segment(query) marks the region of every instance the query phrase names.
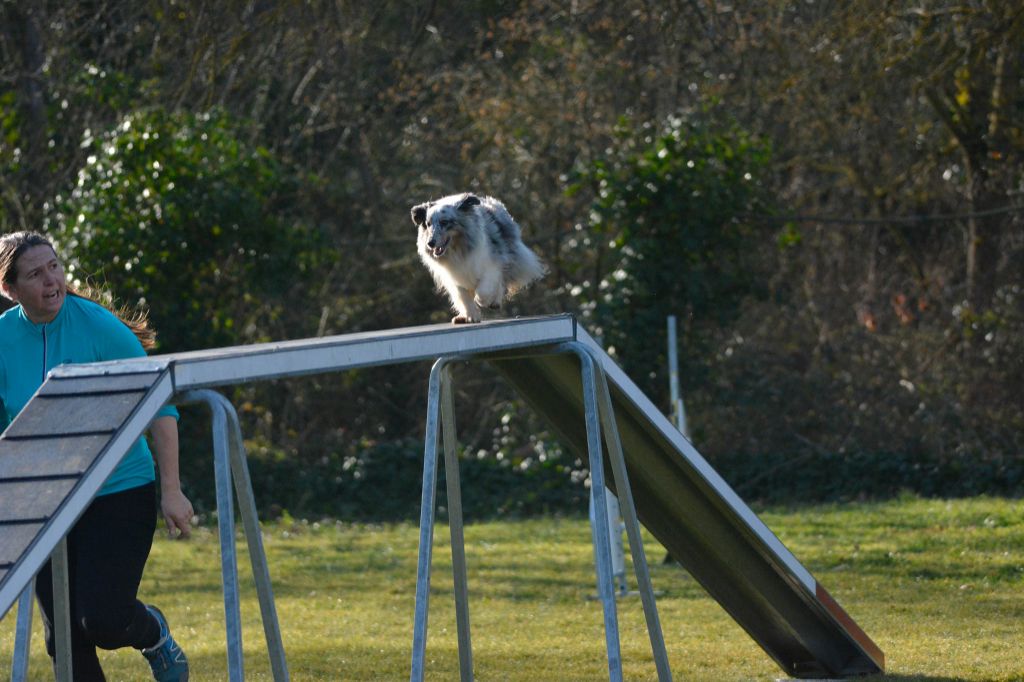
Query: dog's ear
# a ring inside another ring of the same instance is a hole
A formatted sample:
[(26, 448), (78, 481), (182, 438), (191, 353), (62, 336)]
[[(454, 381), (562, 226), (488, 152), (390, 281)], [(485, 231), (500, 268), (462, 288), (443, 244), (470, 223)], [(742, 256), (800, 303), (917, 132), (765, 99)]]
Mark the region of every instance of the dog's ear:
[(480, 198), (472, 194), (467, 194), (461, 201), (457, 207), (459, 211), (469, 211), (473, 207), (481, 204)]
[(415, 225), (421, 226), (425, 224), (427, 210), (430, 204), (428, 202), (414, 206), (411, 210), (411, 218)]

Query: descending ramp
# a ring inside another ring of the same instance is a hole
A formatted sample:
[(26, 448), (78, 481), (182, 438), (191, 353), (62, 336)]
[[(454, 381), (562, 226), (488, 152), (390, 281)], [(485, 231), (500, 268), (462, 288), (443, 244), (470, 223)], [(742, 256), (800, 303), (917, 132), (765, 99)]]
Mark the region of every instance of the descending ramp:
[(579, 340), (593, 352), (608, 378), (637, 511), (642, 522), (785, 671), (796, 677), (843, 676), (882, 671), (883, 654), (782, 544), (572, 318), (564, 315), (455, 326), (447, 324), (230, 348), (57, 368), (0, 439), (0, 618), (7, 611), (161, 407), (176, 394), (190, 389), (431, 359), (442, 356), (487, 357), (577, 452), (587, 452), (578, 358), (550, 352), (560, 343)]
[[(700, 455), (583, 329), (577, 330), (578, 340), (589, 347), (607, 375), (636, 511), (642, 523), (789, 675), (802, 678), (849, 676), (883, 672), (884, 654)], [(521, 355), (507, 354), (490, 359), (499, 371), (553, 427), (563, 442), (586, 461), (587, 443), (583, 417), (583, 399), (578, 360), (570, 355), (543, 354)], [(614, 482), (610, 470), (605, 478), (610, 488)]]

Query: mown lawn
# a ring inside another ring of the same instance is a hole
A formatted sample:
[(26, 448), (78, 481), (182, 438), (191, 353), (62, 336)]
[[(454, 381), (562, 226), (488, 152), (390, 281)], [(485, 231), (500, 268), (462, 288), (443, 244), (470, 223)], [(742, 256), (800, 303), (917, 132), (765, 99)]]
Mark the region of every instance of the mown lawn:
[[(1024, 505), (1021, 501), (984, 498), (950, 501), (907, 499), (892, 502), (763, 510), (760, 516), (886, 653), (888, 674), (876, 680), (1024, 680)], [(350, 525), (328, 521), (267, 525), (265, 537), (292, 680), (401, 680), (409, 675), (418, 532), (416, 525)], [(476, 677), (481, 680), (598, 680), (607, 678), (601, 609), (595, 593), (589, 529), (585, 519), (555, 519), (471, 523), (466, 530)], [(777, 680), (785, 675), (680, 567), (660, 563), (665, 552), (648, 535), (646, 546), (673, 673), (678, 680)], [(144, 597), (161, 605), (192, 661), (194, 682), (227, 679), (216, 531), (203, 528), (185, 543), (158, 537), (143, 588)], [(447, 528), (437, 528), (428, 646), (428, 680), (459, 679)], [(656, 679), (639, 599), (628, 597), (620, 602), (619, 616), (626, 679)], [(270, 679), (255, 594), (248, 576), (243, 540), (239, 545), (243, 576), (243, 626), (246, 642), (246, 680)], [(148, 672), (140, 655), (122, 651), (102, 655), (110, 680), (143, 680)], [(0, 624), (0, 679), (8, 677), (16, 608)], [(43, 652), (37, 617), (30, 679), (52, 679)]]

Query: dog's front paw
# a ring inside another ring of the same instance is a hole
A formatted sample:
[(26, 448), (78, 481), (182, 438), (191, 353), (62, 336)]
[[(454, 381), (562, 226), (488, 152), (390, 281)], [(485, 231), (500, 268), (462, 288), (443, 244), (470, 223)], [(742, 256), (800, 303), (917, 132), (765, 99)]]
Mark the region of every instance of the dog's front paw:
[(465, 315), (458, 315), (453, 317), (451, 321), (454, 324), (459, 324), (476, 323), (480, 322), (480, 317), (472, 317)]

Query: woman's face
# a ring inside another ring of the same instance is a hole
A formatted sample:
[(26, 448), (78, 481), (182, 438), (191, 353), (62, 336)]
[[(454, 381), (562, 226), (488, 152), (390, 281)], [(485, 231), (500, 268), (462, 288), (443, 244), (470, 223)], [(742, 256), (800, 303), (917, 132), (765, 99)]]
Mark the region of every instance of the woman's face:
[(36, 245), (25, 250), (14, 264), (17, 274), (16, 280), (10, 285), (4, 285), (4, 293), (12, 300), (20, 304), (30, 320), (38, 324), (52, 321), (62, 307), (66, 294), (66, 282), (62, 265), (52, 248), (47, 245)]

